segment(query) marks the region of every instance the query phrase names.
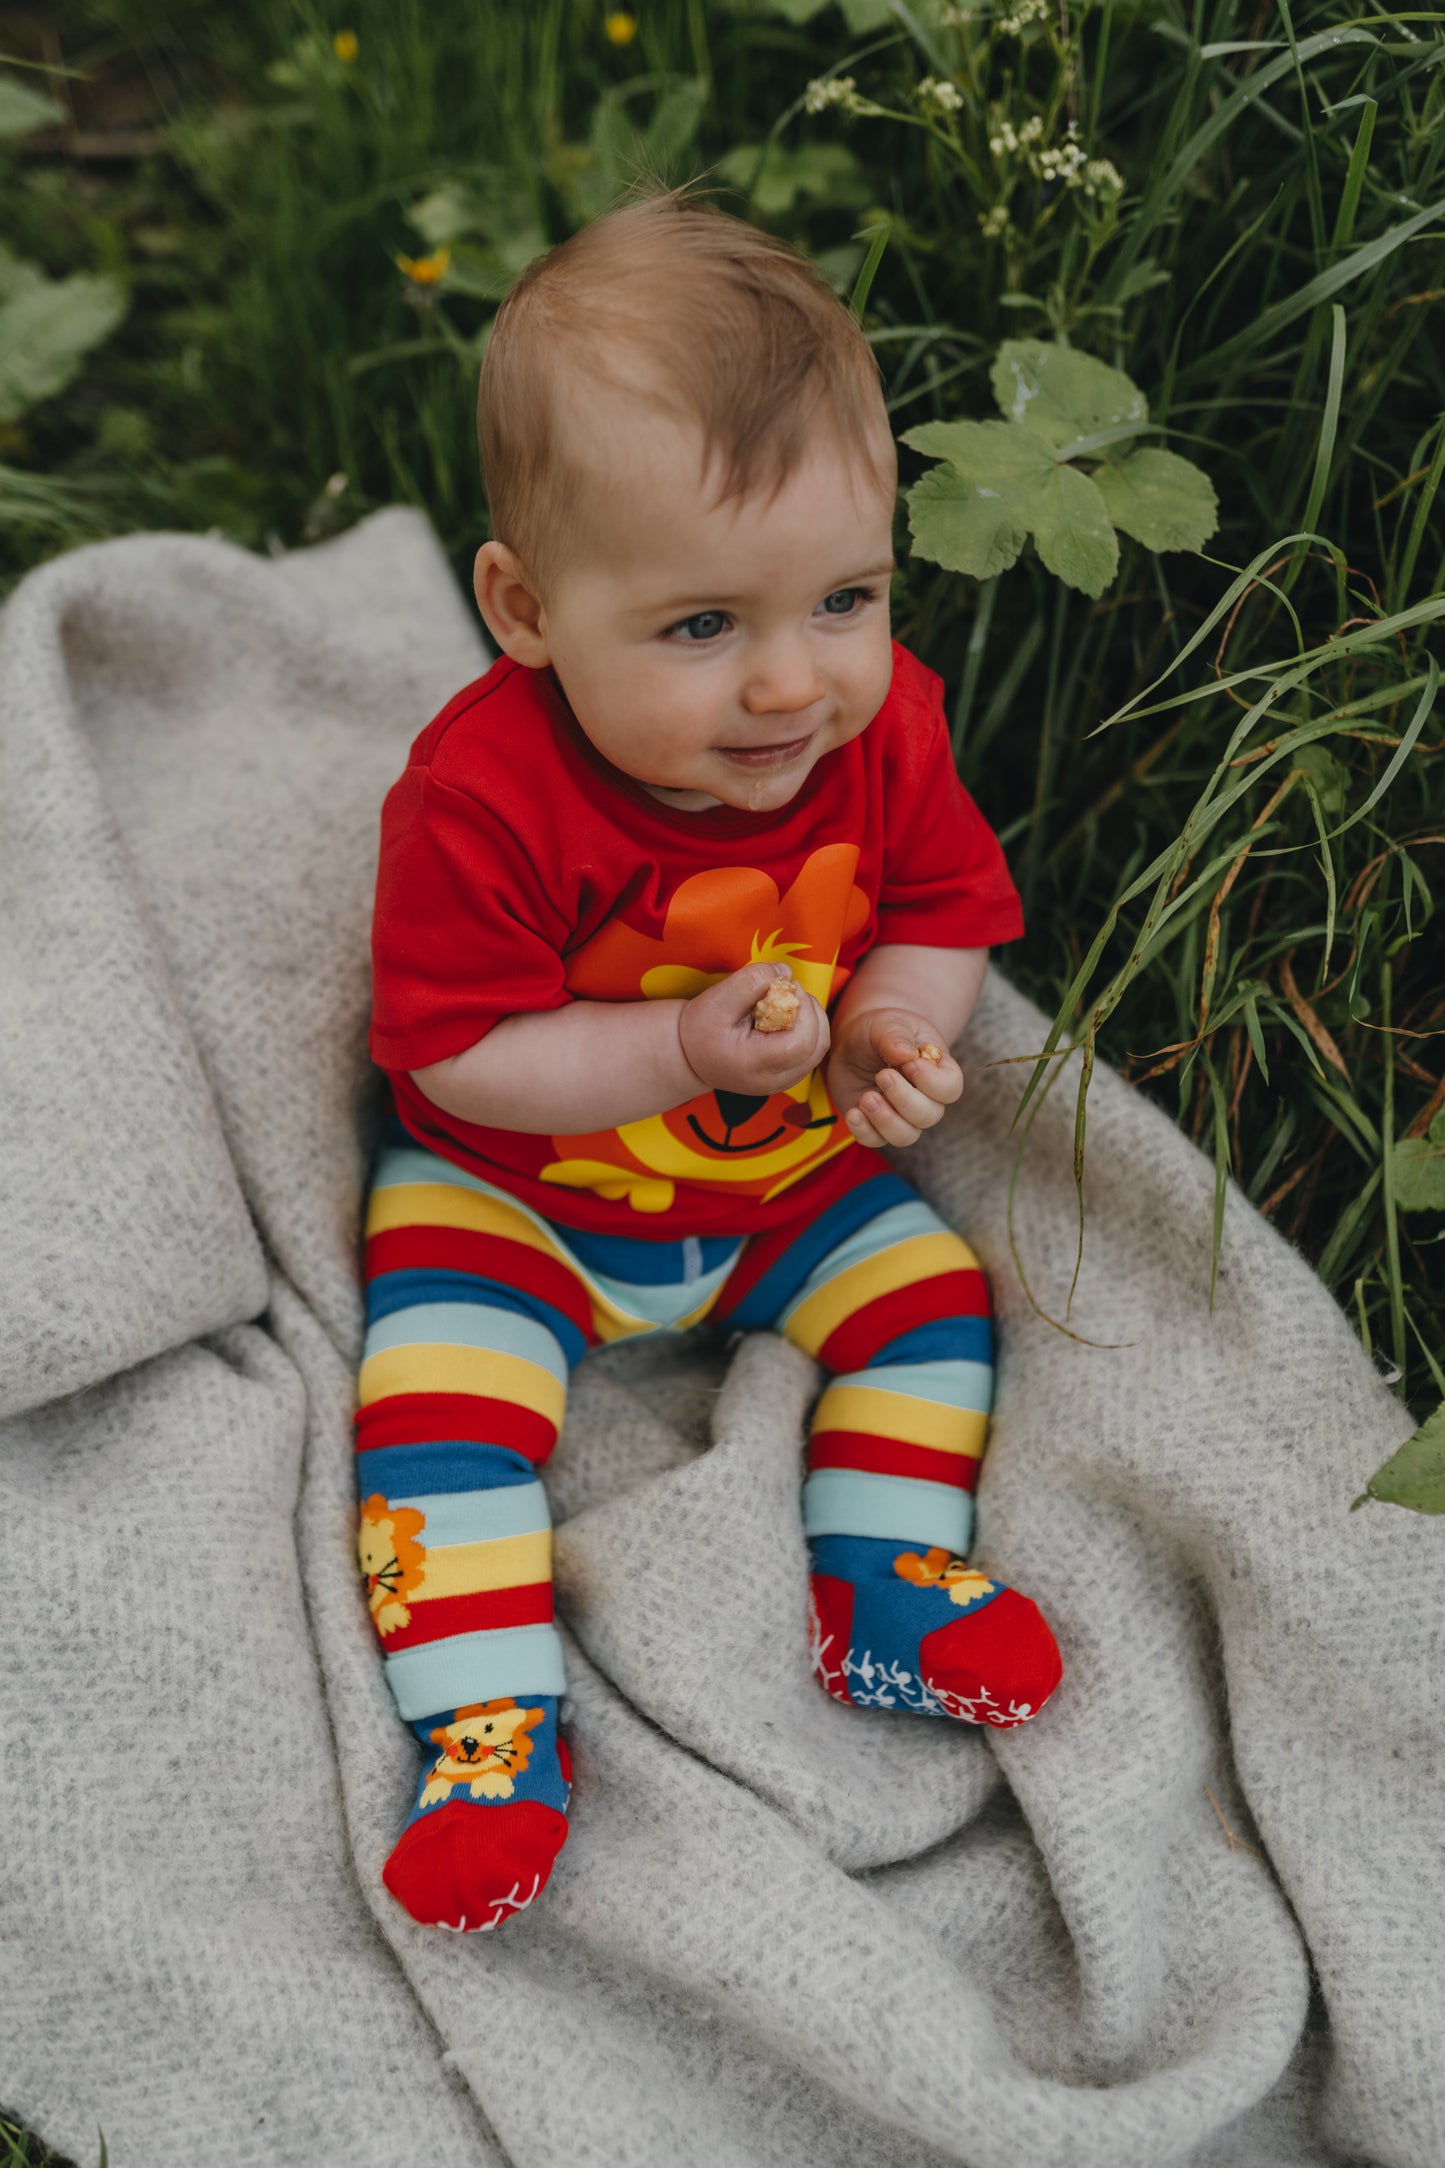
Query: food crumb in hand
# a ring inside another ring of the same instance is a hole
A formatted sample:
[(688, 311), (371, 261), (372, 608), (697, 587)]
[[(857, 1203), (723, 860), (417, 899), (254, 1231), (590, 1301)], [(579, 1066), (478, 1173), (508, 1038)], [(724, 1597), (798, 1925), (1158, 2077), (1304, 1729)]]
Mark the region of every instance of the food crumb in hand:
[(917, 1057), (932, 1063), (940, 1063), (944, 1057), (944, 1049), (932, 1042), (924, 1042), (917, 1045)]
[(788, 1030), (796, 1020), (799, 1011), (801, 996), (799, 986), (790, 978), (780, 978), (768, 987), (753, 1008), (753, 1027), (759, 1031), (770, 1033)]

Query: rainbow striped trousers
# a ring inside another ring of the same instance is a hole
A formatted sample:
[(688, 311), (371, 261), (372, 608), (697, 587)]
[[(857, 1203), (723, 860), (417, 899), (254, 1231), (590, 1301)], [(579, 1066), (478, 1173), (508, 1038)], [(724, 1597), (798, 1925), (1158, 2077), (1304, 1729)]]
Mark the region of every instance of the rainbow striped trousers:
[(569, 1372), (591, 1346), (700, 1324), (781, 1333), (831, 1373), (812, 1416), (801, 1511), (807, 1536), (897, 1539), (959, 1558), (972, 1538), (972, 1499), (992, 1395), (992, 1332), (987, 1284), (971, 1251), (898, 1176), (882, 1168), (803, 1227), (745, 1238), (646, 1239), (569, 1230), (409, 1140), (382, 1152), (370, 1196), (366, 1229), (367, 1334), (358, 1390), (357, 1447), (362, 1575), (399, 1713), (411, 1723), (504, 1696), (559, 1695), (566, 1689), (553, 1611), (550, 1512), (539, 1475), (562, 1425)]

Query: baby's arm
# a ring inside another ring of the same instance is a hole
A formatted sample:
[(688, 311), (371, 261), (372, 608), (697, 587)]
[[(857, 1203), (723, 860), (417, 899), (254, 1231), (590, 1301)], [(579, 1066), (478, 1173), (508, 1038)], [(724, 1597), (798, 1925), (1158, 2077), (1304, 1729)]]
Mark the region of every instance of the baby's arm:
[(752, 1007), (787, 967), (763, 962), (747, 966), (691, 998), (618, 1003), (579, 1000), (552, 1011), (517, 1014), (501, 1020), (481, 1041), (459, 1054), (411, 1073), (425, 1097), (454, 1117), (491, 1127), (531, 1133), (575, 1135), (610, 1129), (668, 1111), (712, 1088), (765, 1097), (796, 1082), (821, 1062), (829, 1045), (828, 1019), (817, 1001), (805, 996), (793, 1025), (782, 1031), (763, 1032), (753, 1029)]
[(987, 967), (988, 949), (965, 950), (886, 943), (869, 952), (840, 998), (832, 1022), (833, 1048), (826, 1079), (830, 1097), (858, 1141), (870, 1146), (908, 1144), (942, 1118), (943, 1109), (962, 1092), (962, 1072), (946, 1050), (937, 1062), (919, 1053), (922, 1047), (947, 1049), (961, 1034), (976, 1005)]

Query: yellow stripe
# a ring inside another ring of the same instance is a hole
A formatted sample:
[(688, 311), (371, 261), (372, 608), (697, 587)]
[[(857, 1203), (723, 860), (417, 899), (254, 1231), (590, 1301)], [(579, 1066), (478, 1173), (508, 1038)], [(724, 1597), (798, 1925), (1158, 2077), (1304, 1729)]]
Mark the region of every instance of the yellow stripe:
[(367, 1237), (402, 1228), (432, 1226), (497, 1235), (554, 1257), (562, 1257), (563, 1252), (520, 1211), (485, 1194), (444, 1183), (413, 1183), (375, 1189), (371, 1194), (366, 1223)]
[(955, 1233), (943, 1232), (914, 1236), (863, 1260), (826, 1283), (794, 1310), (782, 1328), (786, 1337), (814, 1356), (833, 1331), (856, 1311), (878, 1297), (946, 1272), (977, 1268), (975, 1256)]
[(547, 1418), (560, 1428), (565, 1406), (564, 1386), (552, 1373), (522, 1357), (498, 1351), (450, 1345), (422, 1343), (378, 1352), (362, 1363), (358, 1385), (359, 1404), (364, 1407), (395, 1394), (422, 1392), (469, 1394), (512, 1402)]
[(410, 1601), (471, 1594), (550, 1581), (552, 1532), (548, 1529), (494, 1540), (444, 1546), (427, 1552), (424, 1579)]
[(877, 1388), (835, 1385), (827, 1389), (820, 1400), (811, 1426), (814, 1431), (833, 1429), (863, 1432), (949, 1453), (981, 1457), (986, 1437), (988, 1418), (977, 1411), (961, 1409)]

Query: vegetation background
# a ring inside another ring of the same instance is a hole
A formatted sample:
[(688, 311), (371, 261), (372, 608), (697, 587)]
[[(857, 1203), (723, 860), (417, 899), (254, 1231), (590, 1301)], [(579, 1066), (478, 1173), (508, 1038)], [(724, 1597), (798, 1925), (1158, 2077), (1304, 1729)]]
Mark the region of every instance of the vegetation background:
[(1075, 1092), (1086, 1240), (1085, 1090), (1096, 1044), (1215, 1157), (1217, 1240), (1228, 1176), (1308, 1255), (1423, 1428), (1373, 1494), (1445, 1511), (1445, 1213), (1445, 964), (1435, 911), (1445, 807), (1437, 660), (1445, 568), (1445, 249), (1445, 16), (1330, 0), (963, 0), (335, 0), (68, 0), (0, 13), (0, 583), (59, 549), (143, 526), (215, 530), (253, 549), (295, 548), (398, 500), (426, 510), (461, 575), (485, 526), (470, 422), (474, 373), (498, 297), (528, 259), (607, 205), (639, 174), (713, 177), (727, 205), (796, 241), (860, 313), (905, 447), (896, 629), (946, 680), (960, 771), (1010, 849), (1031, 929), (1005, 965), (1056, 1019), (1029, 1086)]

